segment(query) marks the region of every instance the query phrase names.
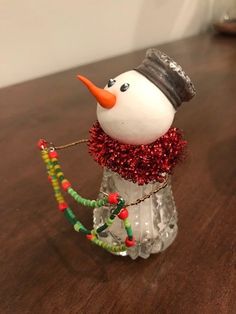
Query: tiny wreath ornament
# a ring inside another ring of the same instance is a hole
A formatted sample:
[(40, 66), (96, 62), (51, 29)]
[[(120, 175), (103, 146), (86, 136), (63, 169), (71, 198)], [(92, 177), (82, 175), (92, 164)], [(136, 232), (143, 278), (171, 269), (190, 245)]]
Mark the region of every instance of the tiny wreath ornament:
[[(83, 233), (89, 241), (114, 254), (124, 256), (129, 255), (133, 260), (138, 257), (147, 258), (151, 254), (163, 251), (173, 242), (177, 234), (177, 213), (171, 186), (171, 176), (176, 165), (183, 159), (187, 142), (184, 140), (182, 131), (177, 128), (171, 126), (176, 112), (182, 103), (190, 100), (195, 94), (195, 89), (190, 79), (183, 70), (175, 61), (159, 50), (151, 48), (147, 51), (144, 59), (140, 65), (134, 69), (123, 73), (114, 78), (110, 78), (104, 88), (99, 88), (84, 76), (78, 75), (78, 79), (85, 85), (97, 101), (97, 120), (90, 129), (90, 139), (81, 140), (61, 146), (55, 146), (42, 138), (37, 142), (47, 171), (48, 179), (53, 189), (58, 209), (73, 226), (75, 231)], [(81, 196), (72, 186), (70, 182), (64, 175), (59, 162), (58, 151), (83, 143), (87, 143), (88, 151), (94, 160), (104, 169), (100, 192), (97, 200), (91, 200)], [(78, 219), (64, 198), (63, 193), (66, 193), (81, 205), (93, 208), (93, 216), (94, 226), (92, 230), (85, 227)]]

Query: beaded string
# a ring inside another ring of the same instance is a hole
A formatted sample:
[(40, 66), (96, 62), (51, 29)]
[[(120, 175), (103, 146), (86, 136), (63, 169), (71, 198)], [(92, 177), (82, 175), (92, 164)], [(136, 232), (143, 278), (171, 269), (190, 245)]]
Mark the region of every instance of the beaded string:
[[(73, 189), (70, 182), (65, 177), (60, 166), (58, 159), (58, 154), (53, 148), (51, 149), (47, 147), (47, 141), (39, 139), (38, 146), (41, 151), (41, 155), (47, 169), (48, 177), (54, 191), (54, 195), (58, 205), (58, 209), (63, 212), (65, 217), (74, 227), (75, 231), (84, 233), (88, 240), (110, 252), (116, 253), (126, 251), (128, 247), (134, 246), (135, 242), (132, 230), (131, 225), (128, 219), (128, 212), (127, 208), (124, 208), (125, 203), (124, 199), (120, 197), (118, 193), (112, 193), (102, 199), (96, 200), (90, 200), (82, 197)], [(62, 194), (62, 190), (66, 191), (75, 201), (84, 206), (93, 207), (91, 208), (100, 207), (107, 205), (116, 206), (111, 212), (110, 216), (107, 219), (104, 224), (91, 230), (87, 229), (76, 217), (73, 211), (66, 202)], [(116, 245), (109, 244), (99, 239), (98, 235), (112, 225), (117, 216), (122, 220), (127, 234), (127, 237), (124, 244)]]
[[(164, 180), (156, 189), (145, 195), (141, 198), (139, 198), (136, 200), (130, 203), (125, 205), (127, 207), (125, 208), (132, 206), (137, 205), (142, 202), (149, 198), (153, 195), (159, 192), (159, 191), (167, 186), (168, 182), (169, 175), (167, 174), (166, 173)], [(87, 143), (90, 140), (86, 139), (82, 139), (64, 145), (56, 146), (55, 146), (51, 143), (50, 143), (55, 150), (61, 150), (69, 148), (75, 146), (79, 144)], [(104, 194), (106, 194), (102, 191), (99, 191)]]

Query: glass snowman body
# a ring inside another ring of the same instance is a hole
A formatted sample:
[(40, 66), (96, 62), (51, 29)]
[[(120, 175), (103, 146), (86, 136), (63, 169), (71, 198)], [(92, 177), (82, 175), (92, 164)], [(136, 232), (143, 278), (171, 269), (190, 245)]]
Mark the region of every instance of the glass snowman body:
[[(124, 252), (118, 253), (120, 255), (128, 255), (133, 259), (138, 257), (147, 258), (153, 253), (157, 253), (166, 249), (174, 240), (177, 234), (177, 213), (171, 187), (171, 182), (169, 177), (167, 185), (151, 196), (138, 204), (128, 207), (129, 213), (129, 220), (133, 230), (133, 234), (136, 241), (136, 246), (128, 249)], [(125, 200), (127, 204), (131, 203), (157, 189), (162, 184), (158, 182), (146, 184), (141, 186), (135, 183), (125, 180), (118, 174), (105, 168), (103, 175), (99, 197), (103, 197), (103, 192), (107, 193), (118, 192)], [(110, 244), (120, 244), (124, 242), (126, 234), (122, 221), (117, 217), (113, 224), (105, 231), (99, 234), (100, 239)], [(111, 208), (108, 205), (103, 207), (94, 209), (94, 227), (99, 227), (109, 217)]]

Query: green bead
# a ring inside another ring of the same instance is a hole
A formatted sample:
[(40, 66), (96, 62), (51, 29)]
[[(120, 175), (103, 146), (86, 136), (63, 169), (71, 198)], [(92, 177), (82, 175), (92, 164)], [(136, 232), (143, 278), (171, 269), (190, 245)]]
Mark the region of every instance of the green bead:
[(96, 232), (99, 233), (105, 230), (108, 226), (105, 222), (103, 225), (96, 229)]
[(92, 241), (93, 242), (98, 245), (100, 246), (100, 242), (97, 238), (93, 238)]
[(112, 249), (113, 252), (119, 252), (120, 250), (120, 246), (114, 246)]
[(114, 220), (110, 218), (109, 217), (106, 221), (106, 224), (109, 226), (111, 226)]
[(74, 227), (75, 231), (79, 232), (81, 228), (81, 225), (79, 221), (77, 221), (74, 225)]
[(69, 187), (67, 191), (68, 191), (69, 194), (74, 190), (70, 187)]
[(88, 235), (86, 234), (91, 234), (91, 233), (88, 229), (83, 226), (82, 226), (80, 231), (85, 234)]
[(125, 219), (124, 221), (124, 225), (126, 229), (127, 228), (131, 227), (131, 225), (129, 221), (127, 220), (129, 219)]
[(77, 222), (77, 220), (73, 212), (70, 208), (67, 208), (64, 212), (64, 214), (67, 220), (73, 225)]
[(86, 199), (85, 199), (85, 206), (86, 206), (90, 207), (90, 203), (91, 205), (90, 200)]
[(81, 199), (81, 197), (77, 192), (76, 195), (76, 199)]
[(67, 208), (67, 211), (71, 218), (76, 218), (76, 217), (73, 212), (70, 208)]
[(78, 193), (75, 191), (74, 190), (73, 194), (75, 198), (78, 197)]
[(77, 203), (80, 203), (81, 198), (80, 198), (78, 194), (75, 199)]
[(118, 206), (119, 208), (123, 208), (125, 203), (125, 202), (123, 198), (120, 198), (119, 203), (118, 201)]
[(86, 228), (82, 223), (80, 223), (81, 225), (81, 231), (86, 234), (91, 234), (91, 231)]
[(76, 193), (73, 188), (69, 187), (71, 188), (67, 188), (69, 189), (67, 190), (70, 195), (72, 196)]
[(127, 233), (129, 237), (132, 237), (133, 235), (132, 229), (130, 228), (126, 228)]
[(98, 203), (94, 200), (93, 200), (91, 201), (90, 202), (90, 206), (94, 208), (95, 206), (96, 208), (96, 203)]
[(120, 214), (119, 213), (121, 209), (120, 207), (119, 209), (118, 205), (116, 209), (115, 207), (115, 210), (111, 213), (114, 215)]
[(97, 237), (97, 231), (94, 229), (92, 229), (91, 232), (91, 234)]
[(99, 200), (97, 200), (97, 207), (99, 207), (103, 206), (103, 200), (101, 199)]
[(77, 195), (76, 198), (77, 202), (81, 204), (83, 203), (83, 198), (81, 196)]

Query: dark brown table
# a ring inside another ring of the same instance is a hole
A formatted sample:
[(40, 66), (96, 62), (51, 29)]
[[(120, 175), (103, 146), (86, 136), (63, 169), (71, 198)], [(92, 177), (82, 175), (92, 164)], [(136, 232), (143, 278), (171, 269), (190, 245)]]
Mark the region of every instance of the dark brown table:
[[(57, 209), (36, 145), (37, 140), (42, 136), (58, 145), (88, 136), (88, 130), (95, 119), (95, 102), (83, 85), (74, 78), (78, 72), (87, 76), (100, 86), (104, 86), (108, 79), (140, 63), (144, 55), (144, 50), (128, 54), (9, 87), (0, 90), (0, 104), (1, 182), (0, 198), (1, 216), (0, 284), (1, 290), (0, 313), (154, 313), (195, 314), (236, 313), (236, 275), (235, 271), (236, 253), (236, 213), (235, 183), (236, 165), (235, 161), (236, 145), (235, 109), (236, 103), (236, 37), (221, 37), (207, 34), (159, 46), (179, 62), (194, 81), (198, 93), (193, 101), (182, 106), (178, 112), (174, 124), (184, 130), (189, 143), (189, 151), (187, 160), (176, 168), (173, 178), (173, 189), (179, 212), (179, 234), (174, 244), (163, 253), (151, 256), (148, 260), (116, 257), (91, 244), (81, 235), (74, 231)], [(98, 192), (102, 171), (88, 154), (86, 146), (80, 146), (61, 153), (62, 165), (67, 176), (82, 195), (95, 199)], [(79, 207), (78, 215), (85, 225), (92, 226), (92, 210)]]

